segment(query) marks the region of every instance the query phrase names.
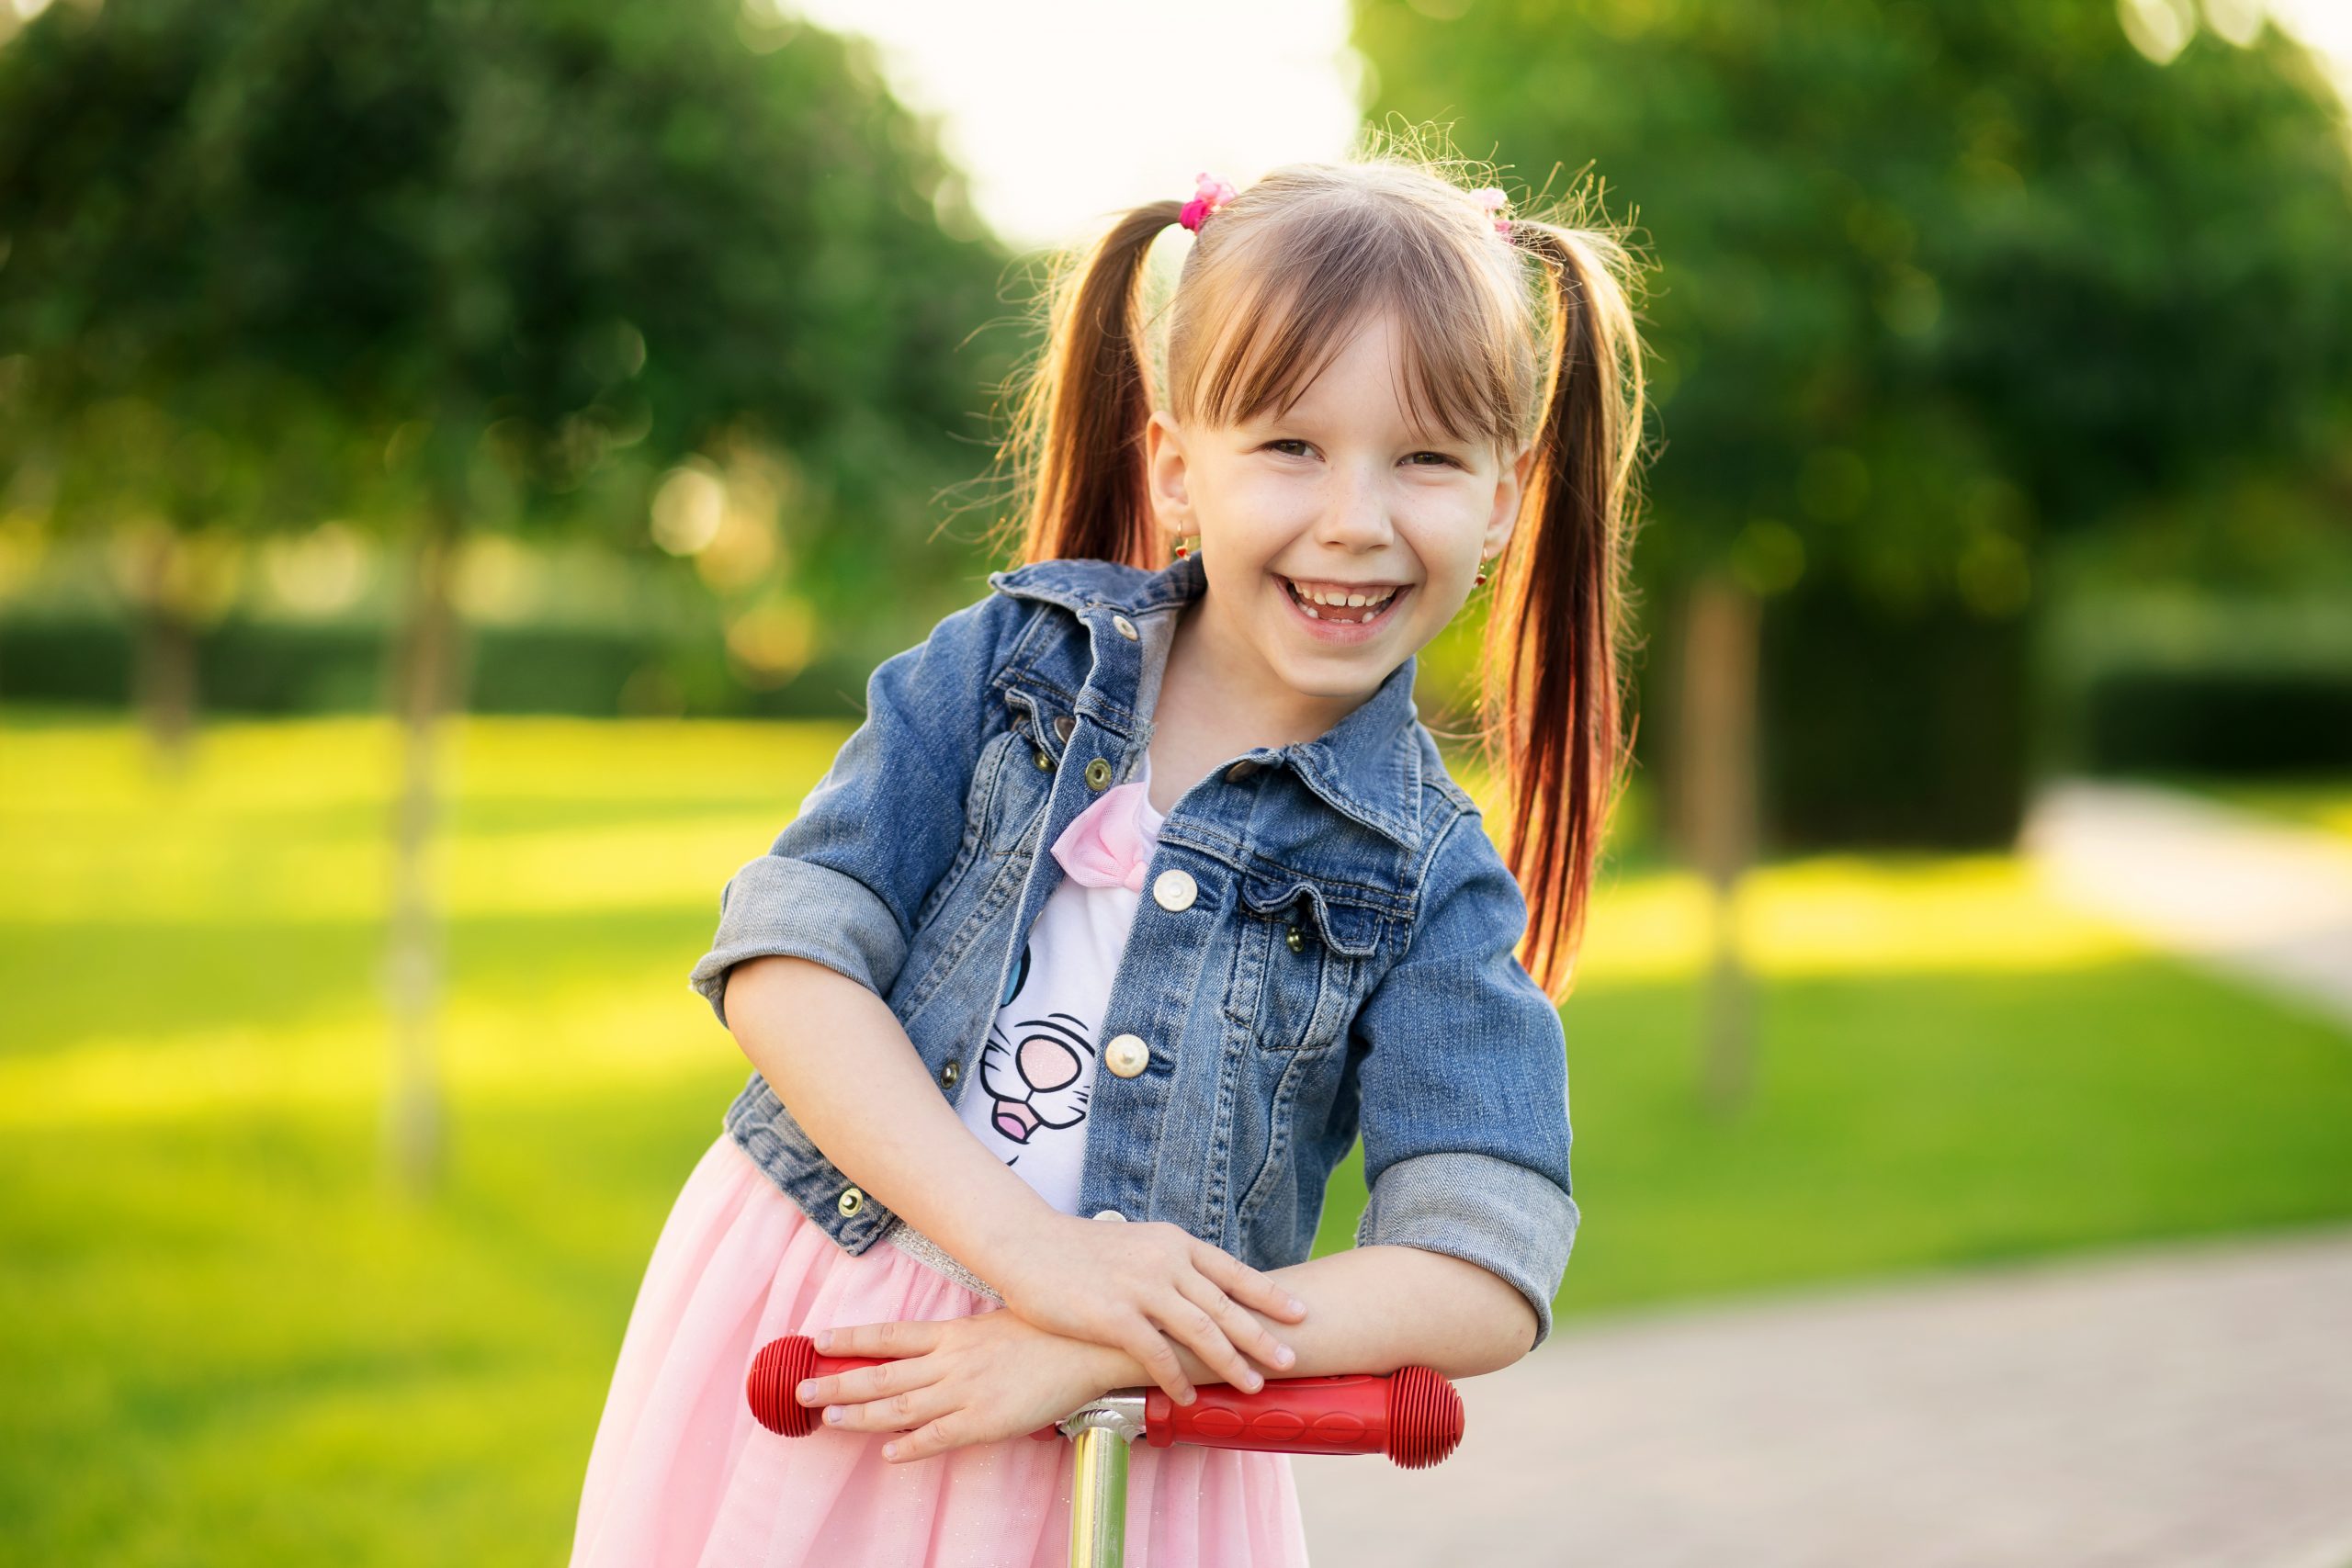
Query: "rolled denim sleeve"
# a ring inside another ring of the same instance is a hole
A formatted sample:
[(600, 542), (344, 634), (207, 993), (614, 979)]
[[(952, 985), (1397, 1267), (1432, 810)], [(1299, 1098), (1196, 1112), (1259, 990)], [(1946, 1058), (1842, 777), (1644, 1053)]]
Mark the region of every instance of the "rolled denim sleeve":
[(916, 911), (951, 863), (965, 833), (967, 795), (986, 736), (988, 690), (1023, 616), (1022, 602), (994, 592), (943, 619), (924, 643), (887, 659), (868, 679), (866, 716), (767, 852), (741, 867), (720, 893), (720, 919), (712, 946), (695, 964), (688, 983), (707, 1000), (723, 1026), (725, 981), (733, 965), (762, 955), (797, 955), (824, 964), (887, 997), (909, 952)]
[(1521, 1291), (1536, 1313), (1536, 1346), (1546, 1338), (1580, 1215), (1571, 1194), (1569, 1112), (1564, 1031), (1559, 1012), (1515, 954), (1529, 915), (1523, 896), (1473, 809), (1441, 830), (1410, 948), (1367, 996), (1351, 1027), (1361, 1047), (1361, 1129), (1370, 1200), (1356, 1232), (1356, 1245), (1402, 1245), (1451, 1255), (1479, 1265)]

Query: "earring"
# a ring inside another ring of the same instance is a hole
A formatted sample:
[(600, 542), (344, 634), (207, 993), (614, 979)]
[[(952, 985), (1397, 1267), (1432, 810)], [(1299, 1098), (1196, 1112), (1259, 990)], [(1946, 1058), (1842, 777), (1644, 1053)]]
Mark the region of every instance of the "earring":
[(1188, 558), (1193, 553), (1183, 536), (1179, 536), (1174, 546), (1175, 559), (1182, 560)]
[(1484, 585), (1487, 581), (1488, 575), (1486, 570), (1487, 558), (1482, 557), (1478, 570), (1474, 580), (1474, 586)]

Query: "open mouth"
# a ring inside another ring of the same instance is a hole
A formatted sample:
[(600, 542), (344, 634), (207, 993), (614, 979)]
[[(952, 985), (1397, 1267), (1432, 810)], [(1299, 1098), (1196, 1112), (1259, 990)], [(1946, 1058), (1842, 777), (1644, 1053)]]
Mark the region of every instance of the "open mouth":
[(1302, 590), (1298, 583), (1280, 574), (1274, 574), (1293, 605), (1303, 617), (1336, 630), (1375, 625), (1384, 620), (1410, 592), (1412, 584), (1385, 585), (1366, 590), (1341, 591), (1330, 588)]

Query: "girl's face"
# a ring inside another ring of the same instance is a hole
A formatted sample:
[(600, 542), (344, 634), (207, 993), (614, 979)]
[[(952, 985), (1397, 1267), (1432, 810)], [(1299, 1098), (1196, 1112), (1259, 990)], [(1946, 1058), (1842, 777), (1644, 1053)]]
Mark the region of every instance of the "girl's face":
[(1481, 558), (1498, 554), (1512, 529), (1533, 452), (1524, 448), (1506, 463), (1493, 448), (1411, 428), (1397, 334), (1385, 313), (1367, 323), (1282, 417), (1267, 414), (1237, 427), (1184, 426), (1159, 410), (1147, 429), (1148, 476), (1156, 518), (1170, 538), (1196, 534), (1208, 587), (1197, 621), (1218, 669), (1277, 683), (1263, 689), (1272, 706), (1304, 723), (1334, 724), (1442, 629), (1467, 601)]

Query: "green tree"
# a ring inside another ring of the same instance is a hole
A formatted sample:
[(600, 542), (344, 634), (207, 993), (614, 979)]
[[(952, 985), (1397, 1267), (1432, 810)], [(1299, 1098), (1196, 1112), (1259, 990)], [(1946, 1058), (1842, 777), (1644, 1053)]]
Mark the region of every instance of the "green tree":
[[(1670, 785), (1682, 843), (1727, 897), (1757, 840), (2003, 841), (2015, 830), (2025, 784), (2026, 671), (2039, 560), (2053, 536), (2132, 526), (2143, 509), (2229, 470), (2312, 471), (2344, 431), (2352, 377), (2352, 192), (2342, 106), (2302, 46), (2266, 25), (2240, 44), (2199, 31), (2172, 57), (2111, 0), (1780, 3), (1776, 0), (1358, 0), (1355, 34), (1381, 85), (1372, 111), (1452, 118), (1461, 146), (1525, 168), (1510, 182), (1543, 189), (1561, 167), (1589, 167), (1657, 265), (1646, 313), (1661, 443), (1635, 566), (1663, 668), (1646, 671), (1644, 706), (1680, 721), (1644, 726), (1645, 769)], [(1747, 1069), (1736, 964), (1724, 965), (1712, 1075), (1720, 1101), (1737, 1100)]]
[(706, 0), (392, 0), (364, 7), (315, 0), (241, 8), (178, 0), (112, 0), (100, 10), (55, 5), (0, 50), (0, 355), (12, 366), (6, 459), (42, 466), (66, 526), (98, 525), (135, 506), (175, 526), (300, 527), (330, 514), (368, 521), (405, 544), (412, 571), (391, 694), (410, 738), (396, 822), (400, 872), (387, 971), (398, 1062), (385, 1126), (395, 1169), (419, 1187), (437, 1169), (443, 1137), (432, 1036), (440, 967), (421, 858), (434, 816), (435, 729), (465, 688), (466, 650), (448, 591), (455, 551), (469, 528), (594, 535), (641, 546), (652, 490), (691, 454), (780, 453), (814, 479), (798, 500), (799, 576), (854, 592), (943, 575), (922, 525), (935, 483), (966, 469), (947, 434), (974, 404), (986, 367), (957, 349), (993, 312), (1003, 254), (978, 230), (928, 133), (884, 92), (868, 51), (766, 9)]

